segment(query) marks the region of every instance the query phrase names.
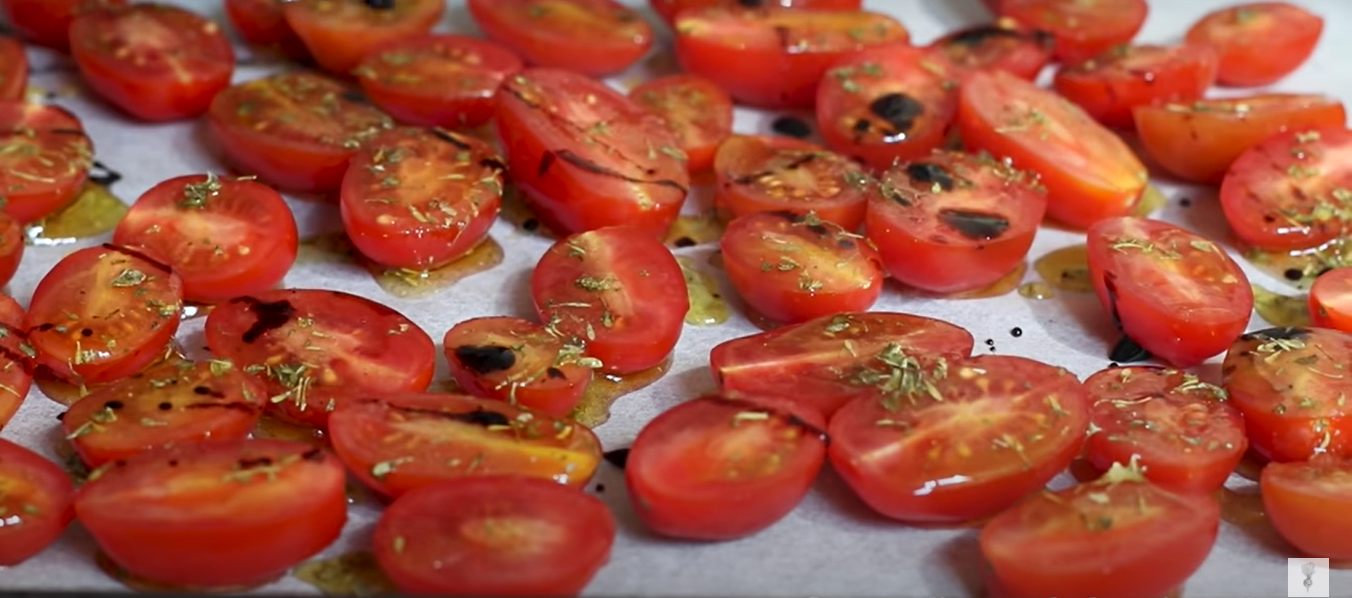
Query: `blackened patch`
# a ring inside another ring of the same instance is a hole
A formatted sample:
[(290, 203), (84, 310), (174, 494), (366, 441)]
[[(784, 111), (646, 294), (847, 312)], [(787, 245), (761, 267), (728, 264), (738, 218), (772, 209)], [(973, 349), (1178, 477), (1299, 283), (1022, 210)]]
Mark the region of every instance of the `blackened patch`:
[(270, 302), (265, 302), (250, 296), (242, 296), (231, 300), (231, 303), (243, 303), (248, 305), (250, 310), (255, 316), (255, 322), (244, 333), (241, 338), (246, 343), (251, 344), (259, 339), (262, 335), (286, 325), (295, 315), (295, 309), (289, 301), (285, 300)]
[(81, 336), (86, 338), (91, 337), (93, 333), (92, 329), (88, 328), (83, 328), (80, 332)]
[(200, 395), (204, 395), (220, 399), (225, 398), (225, 394), (222, 392), (204, 385), (193, 387), (193, 393)]
[(870, 112), (889, 124), (895, 132), (900, 133), (908, 132), (913, 127), (915, 119), (924, 114), (924, 105), (917, 100), (908, 95), (895, 92), (876, 97), (869, 105)]
[(369, 98), (359, 90), (352, 89), (348, 89), (341, 94), (342, 99), (354, 103), (366, 105), (371, 105)]
[(88, 181), (107, 187), (118, 182), (124, 178), (122, 174), (99, 161), (95, 160), (88, 172)]
[(611, 450), (604, 453), (603, 456), (606, 461), (621, 469), (625, 469), (630, 452), (630, 448), (620, 448)]
[(365, 0), (366, 5), (370, 8), (377, 10), (391, 10), (395, 8), (395, 0)]
[(511, 422), (504, 414), (493, 411), (489, 411), (482, 408), (477, 408), (473, 411), (464, 413), (446, 414), (450, 419), (483, 427), (498, 426), (510, 426)]
[(546, 371), (547, 376), (552, 379), (565, 379), (566, 377), (564, 373), (559, 368), (553, 367), (549, 367)]
[(1132, 363), (1146, 361), (1151, 358), (1150, 353), (1143, 348), (1135, 341), (1124, 335), (1114, 347), (1109, 355), (1109, 359), (1118, 363)]
[(1301, 280), (1305, 276), (1302, 270), (1295, 268), (1288, 268), (1283, 273), (1284, 278), (1291, 281), (1297, 281)]
[(1010, 226), (1008, 219), (998, 215), (954, 209), (944, 209), (939, 212), (939, 219), (946, 225), (952, 228), (968, 239), (979, 241), (995, 239), (1001, 236)]
[(785, 115), (778, 117), (772, 121), (771, 126), (772, 131), (779, 134), (791, 137), (800, 138), (807, 138), (812, 134), (812, 130), (809, 124), (802, 119), (794, 116)]
[(167, 411), (173, 409), (173, 404), (170, 402), (162, 402), (157, 405), (159, 410), (163, 411)]
[(537, 170), (537, 175), (542, 177), (546, 175), (549, 170), (554, 163), (557, 157), (555, 153), (551, 151), (546, 151), (541, 158)]
[(936, 184), (944, 191), (951, 191), (954, 187), (954, 181), (951, 173), (941, 165), (925, 162), (914, 162), (907, 165), (905, 169), (908, 177), (912, 182), (931, 186)]
[(515, 354), (510, 348), (494, 345), (477, 346), (473, 345), (455, 347), (454, 354), (460, 363), (477, 374), (481, 375), (509, 369), (515, 365)]
[(984, 43), (989, 40), (1001, 38), (1020, 38), (1024, 36), (1016, 31), (992, 25), (964, 29), (956, 33), (946, 40), (946, 45), (976, 46)]
[(557, 157), (576, 167), (594, 174), (615, 178), (633, 183), (650, 184), (671, 187), (678, 190), (683, 194), (688, 192), (685, 186), (673, 180), (667, 179), (655, 179), (649, 180), (634, 178), (591, 161), (569, 150), (557, 151)]
[(1296, 340), (1304, 340), (1309, 334), (1309, 329), (1300, 327), (1275, 327), (1261, 330), (1242, 335), (1241, 340), (1250, 341)]
[(429, 130), (433, 136), (455, 147), (460, 150), (467, 151), (473, 150), (471, 145), (458, 138), (453, 134), (438, 127), (434, 127)]
[(598, 493), (604, 493), (606, 489), (605, 485), (601, 483), (597, 483), (595, 487), (595, 491)]
[(750, 8), (755, 8), (763, 6), (764, 0), (739, 0), (738, 2), (740, 6)]
[(104, 408), (112, 410), (119, 410), (125, 407), (125, 403), (120, 400), (109, 400), (104, 403)]

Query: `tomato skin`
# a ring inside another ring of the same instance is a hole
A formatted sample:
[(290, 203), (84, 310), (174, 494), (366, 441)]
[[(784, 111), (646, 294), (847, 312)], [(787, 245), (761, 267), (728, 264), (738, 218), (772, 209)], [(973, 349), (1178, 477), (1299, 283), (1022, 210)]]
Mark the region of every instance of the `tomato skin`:
[(285, 56), (294, 60), (302, 60), (308, 58), (309, 54), (304, 44), (286, 21), (283, 12), (284, 0), (225, 0), (224, 7), (227, 18), (244, 41), (255, 46), (275, 49)]
[(25, 99), (29, 67), (27, 55), (22, 43), (18, 40), (8, 36), (0, 35), (0, 101), (17, 101)]
[(853, 232), (863, 222), (867, 201), (878, 193), (877, 186), (863, 167), (843, 156), (807, 141), (785, 136), (733, 135), (719, 146), (714, 162), (717, 186), (715, 192), (716, 203), (737, 218), (758, 212), (788, 212), (802, 216), (812, 213)]
[(434, 34), (396, 40), (373, 49), (353, 71), (365, 93), (375, 105), (403, 123), (429, 127), (468, 128), (482, 125), (493, 118), (496, 92), (505, 78), (523, 69), (522, 60), (508, 49), (487, 40), (467, 36)]
[(383, 9), (359, 0), (294, 0), (283, 4), (283, 14), (287, 23), (300, 39), (318, 64), (324, 69), (339, 75), (348, 75), (368, 52), (384, 43), (427, 33), (442, 18), (446, 4), (440, 0), (406, 0), (388, 5)]
[(76, 15), (84, 11), (107, 7), (126, 6), (130, 0), (0, 0), (0, 16), (5, 17), (6, 23), (28, 41), (66, 53), (70, 48), (69, 27)]
[(733, 123), (733, 103), (727, 93), (715, 83), (705, 78), (687, 74), (677, 74), (652, 79), (629, 91), (629, 97), (639, 105), (665, 119), (676, 134), (682, 151), (687, 155), (687, 169), (693, 174), (713, 167), (715, 154), (721, 144), (731, 136)]
[(1216, 48), (1219, 55), (1218, 81), (1222, 85), (1240, 87), (1257, 87), (1274, 83), (1295, 70), (1311, 56), (1323, 32), (1324, 19), (1295, 5), (1284, 2), (1253, 2), (1224, 7), (1207, 14), (1187, 30), (1186, 39), (1189, 43), (1207, 44)]
[(0, 293), (0, 328), (4, 333), (0, 338), (0, 389), (0, 431), (12, 419), (22, 405), (27, 396), (32, 384), (31, 364), (24, 352), (22, 343), (26, 343), (23, 326), (24, 310), (20, 304), (7, 294)]
[(1146, 0), (1005, 0), (1001, 0), (995, 10), (1003, 17), (1007, 17), (1026, 27), (1051, 33), (1055, 40), (1055, 57), (1062, 62), (1074, 63), (1090, 59), (1114, 46), (1130, 42), (1143, 26), (1149, 11)]
[(1003, 70), (1029, 81), (1035, 80), (1052, 58), (1054, 39), (1051, 34), (1038, 30), (1023, 30), (1011, 19), (999, 19), (994, 24), (974, 27), (950, 33), (931, 43), (926, 49), (932, 55), (945, 61), (960, 79), (977, 70), (990, 69)]
[(0, 188), (5, 189), (6, 202), (2, 211), (21, 224), (34, 222), (71, 204), (87, 180), (93, 160), (94, 148), (79, 119), (71, 113), (55, 105), (0, 101), (0, 153)]
[(5, 525), (0, 528), (0, 568), (17, 565), (40, 553), (57, 540), (75, 516), (71, 506), (76, 490), (70, 478), (59, 466), (34, 452), (9, 440), (0, 438), (0, 489), (5, 490), (0, 496), (0, 507), (4, 507), (7, 514)]
[(1210, 47), (1199, 45), (1164, 46), (1143, 45), (1139, 46), (1118, 46), (1089, 61), (1063, 67), (1057, 71), (1053, 84), (1056, 91), (1082, 108), (1098, 121), (1110, 127), (1125, 130), (1134, 129), (1132, 110), (1137, 105), (1161, 105), (1169, 103), (1188, 103), (1202, 99), (1216, 80), (1217, 57)]
[(1262, 470), (1259, 486), (1263, 502), (1264, 511), (1272, 525), (1283, 538), (1303, 554), (1341, 561), (1352, 559), (1352, 520), (1349, 516), (1349, 482), (1352, 475), (1352, 464), (1346, 459), (1318, 453), (1306, 461), (1283, 463), (1268, 463)]
[[(649, 0), (649, 4), (662, 20), (669, 24), (673, 24), (677, 15), (681, 12), (687, 10), (721, 6), (722, 7), (744, 6), (748, 4), (742, 0)], [(858, 11), (862, 8), (863, 0), (771, 0), (770, 5), (788, 8), (794, 8), (824, 10)]]
[(567, 70), (597, 78), (615, 74), (632, 66), (651, 49), (654, 36), (651, 26), (633, 9), (612, 0), (468, 0), (467, 7), (474, 20), (487, 37), (512, 49), (533, 66)]
[(1352, 149), (1352, 131), (1340, 126), (1309, 130), (1291, 130), (1275, 134), (1243, 152), (1234, 160), (1221, 183), (1220, 200), (1226, 219), (1234, 233), (1246, 244), (1265, 249), (1281, 251), (1299, 250), (1319, 247), (1343, 235), (1346, 227), (1339, 217), (1324, 214), (1331, 210), (1335, 214), (1343, 193), (1336, 189), (1352, 186), (1352, 169), (1344, 165), (1343, 156)]
[(472, 395), (518, 404), (557, 417), (567, 416), (582, 397), (593, 378), (591, 363), (581, 356), (582, 348), (565, 342), (536, 322), (510, 317), (486, 317), (467, 320), (454, 325), (444, 336), (443, 349), (453, 377), (459, 386)]
[(1339, 267), (1320, 274), (1315, 280), (1309, 291), (1309, 307), (1313, 326), (1330, 328), (1345, 332), (1352, 332), (1352, 278), (1352, 267)]
[(19, 266), (25, 252), (24, 231), (17, 221), (0, 211), (0, 286), (6, 285), (11, 281)]

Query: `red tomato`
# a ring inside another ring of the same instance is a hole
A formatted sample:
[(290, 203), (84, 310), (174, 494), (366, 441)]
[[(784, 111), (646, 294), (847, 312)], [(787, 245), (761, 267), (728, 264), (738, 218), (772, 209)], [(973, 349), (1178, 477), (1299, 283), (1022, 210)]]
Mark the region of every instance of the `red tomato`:
[(1055, 38), (1055, 57), (1062, 62), (1073, 63), (1090, 59), (1114, 46), (1130, 42), (1140, 30), (1148, 14), (1148, 6), (1145, 0), (1000, 0), (997, 10), (1001, 16), (1010, 18), (1025, 27), (1050, 33)]
[(26, 353), (32, 350), (26, 341), (23, 328), (24, 310), (20, 304), (7, 294), (0, 293), (0, 429), (1, 431), (17, 412), (28, 395), (32, 383), (31, 366)]
[(1237, 236), (1247, 244), (1260, 248), (1281, 251), (1315, 248), (1342, 236), (1347, 231), (1342, 212), (1352, 199), (1352, 165), (1345, 162), (1352, 151), (1352, 132), (1341, 126), (1309, 130), (1290, 130), (1274, 135), (1246, 150), (1232, 163), (1221, 184), (1220, 198), (1226, 219)]
[(630, 90), (629, 96), (635, 103), (664, 119), (677, 136), (678, 147), (687, 157), (687, 169), (692, 173), (709, 169), (713, 165), (715, 153), (720, 145), (732, 134), (733, 118), (733, 106), (731, 98), (716, 84), (705, 78), (687, 74), (676, 74), (650, 80)]
[(248, 174), (256, 174), (265, 182), (290, 190), (323, 192), (338, 190), (350, 159), (365, 141), (394, 125), (392, 119), (378, 110), (351, 97), (349, 91), (336, 81), (304, 71), (297, 71), (252, 80), (230, 87), (216, 96), (208, 113), (211, 130), (228, 158)]
[(859, 160), (877, 170), (885, 169), (897, 162), (923, 157), (944, 142), (957, 110), (958, 92), (944, 61), (935, 59), (923, 49), (882, 47), (860, 51), (837, 63), (821, 80), (816, 99), (816, 113), (823, 138), (831, 149)]
[(868, 200), (878, 194), (877, 185), (861, 166), (845, 157), (808, 142), (789, 137), (734, 135), (720, 145), (713, 163), (717, 180), (716, 202), (737, 217), (757, 212), (789, 212), (803, 216), (811, 212), (821, 219), (833, 222), (850, 231), (857, 230), (863, 220)]
[(978, 70), (989, 69), (1004, 70), (1024, 79), (1034, 81), (1052, 58), (1054, 38), (1044, 31), (1020, 29), (1011, 19), (1001, 19), (992, 24), (955, 31), (931, 43), (927, 48), (930, 53), (947, 61), (950, 67), (961, 77)]
[(538, 323), (511, 317), (485, 317), (463, 321), (451, 328), (444, 337), (443, 347), (452, 375), (460, 387), (470, 394), (520, 405), (556, 417), (568, 416), (593, 378), (592, 368), (600, 365), (598, 359), (586, 357), (584, 345), (566, 342)]
[(1039, 492), (988, 522), (979, 535), (981, 551), (993, 569), (994, 584), (988, 589), (993, 595), (1119, 598), (1162, 596), (1182, 585), (1205, 561), (1217, 539), (1220, 520), (1220, 505), (1208, 494), (1177, 494), (1144, 480), (1139, 474), (1120, 468), (1098, 480), (1056, 492)]
[(109, 244), (74, 251), (57, 263), (41, 280), (34, 291), (24, 323), (37, 363), (50, 368), (56, 376), (76, 384), (100, 384), (130, 376), (161, 357), (178, 329), (183, 298), (181, 279), (166, 266), (132, 250)]
[(677, 217), (688, 191), (689, 177), (680, 142), (663, 121), (602, 82), (565, 70), (529, 69), (508, 79), (498, 96), (497, 127), (507, 153), (512, 178), (544, 225), (563, 236), (608, 226), (629, 225), (658, 238), (664, 236)]
[(751, 403), (712, 396), (681, 403), (647, 423), (633, 443), (625, 465), (625, 480), (635, 512), (649, 529), (664, 536), (704, 540), (729, 540), (752, 535), (776, 523), (796, 507), (810, 489), (825, 461), (826, 437), (820, 418), (810, 422)]
[(424, 391), (429, 386), (436, 362), (436, 347), (431, 339), (422, 329), (395, 310), (365, 298), (332, 290), (282, 289), (238, 297), (215, 307), (206, 318), (205, 337), (212, 352), (264, 380), (270, 402), (269, 410), (289, 420), (324, 428), (330, 412), (342, 401), (368, 393)]
[(1322, 328), (1273, 328), (1245, 334), (1227, 353), (1223, 366), (1224, 387), (1229, 393), (1233, 404), (1243, 412), (1250, 444), (1262, 456), (1277, 462), (1300, 461), (1325, 452), (1341, 456), (1352, 456), (1352, 406), (1345, 405), (1346, 395), (1352, 394), (1352, 382), (1341, 374), (1352, 359), (1352, 335)]
[(602, 460), (601, 443), (588, 428), (563, 417), (555, 417), (500, 401), (458, 395), (428, 394), (392, 394), (379, 398), (345, 402), (331, 415), (329, 431), (335, 450), (359, 480), (387, 496), (396, 497), (413, 490), (442, 482), (480, 476), (515, 475), (535, 477), (582, 489), (587, 485)]
[(834, 468), (861, 499), (879, 513), (902, 521), (940, 523), (971, 521), (996, 514), (1038, 489), (1067, 467), (1080, 450), (1089, 419), (1085, 393), (1079, 380), (1067, 370), (1024, 358), (1008, 356), (979, 356), (950, 366), (944, 361), (930, 368), (893, 344), (876, 357), (886, 373), (870, 379), (880, 397), (863, 397), (844, 406), (831, 418), (829, 455)]
[(1242, 414), (1226, 401), (1228, 395), (1222, 388), (1202, 381), (1195, 375), (1176, 370), (1153, 367), (1124, 367), (1104, 369), (1086, 379), (1092, 426), (1096, 431), (1088, 437), (1085, 453), (1090, 462), (1101, 471), (1106, 471), (1115, 463), (1127, 463), (1137, 457), (1146, 478), (1156, 484), (1176, 492), (1213, 492), (1221, 487), (1241, 460), (1248, 446)]
[(65, 207), (74, 201), (88, 177), (88, 171), (92, 164), (93, 145), (76, 116), (55, 105), (0, 102), (0, 192), (6, 200), (2, 211), (21, 224), (31, 223)]
[(229, 85), (235, 62), (232, 45), (216, 23), (194, 12), (171, 5), (149, 3), (82, 12), (71, 24), (72, 55), (85, 82), (104, 99), (139, 119), (154, 122), (191, 118), (205, 113), (216, 95)]
[(864, 233), (877, 246), (889, 274), (905, 284), (936, 293), (951, 293), (988, 287), (1017, 267), (1025, 259), (1047, 207), (1047, 198), (1037, 185), (1034, 178), (988, 156), (949, 152), (935, 152), (925, 160), (891, 167), (880, 178), (881, 193), (869, 201)]
[(1309, 305), (1313, 326), (1331, 328), (1345, 332), (1352, 332), (1352, 267), (1338, 267), (1318, 275), (1309, 291)]
[(1260, 480), (1260, 488), (1264, 510), (1271, 524), (1283, 538), (1303, 554), (1341, 561), (1352, 559), (1352, 462), (1328, 455), (1316, 455), (1308, 461), (1288, 463), (1270, 463), (1263, 468)]
[(863, 0), (767, 0), (708, 0), (649, 0), (650, 6), (664, 22), (672, 24), (677, 14), (686, 10), (716, 7), (753, 6), (767, 5), (794, 8), (829, 10), (857, 11), (862, 8)]
[(1209, 240), (1169, 223), (1137, 217), (1121, 217), (1101, 221), (1088, 230), (1088, 267), (1101, 303), (1117, 327), (1130, 339), (1159, 359), (1177, 367), (1192, 367), (1226, 350), (1244, 333), (1254, 307), (1253, 291), (1245, 274), (1224, 250)]
[(963, 138), (969, 148), (987, 151), (998, 158), (1011, 158), (1017, 167), (1037, 173), (1048, 192), (1047, 215), (1066, 224), (1085, 229), (1101, 219), (1128, 214), (1135, 208), (1148, 181), (1146, 168), (1122, 139), (1095, 121), (1081, 109), (1052, 92), (1003, 71), (984, 71), (971, 74), (962, 86), (958, 123)]
[(274, 49), (290, 58), (298, 60), (308, 58), (309, 54), (304, 44), (293, 29), (286, 23), (283, 10), (286, 0), (225, 0), (224, 5), (226, 16), (239, 34), (247, 43), (257, 46)]
[(595, 77), (615, 74), (633, 65), (648, 52), (653, 43), (653, 32), (649, 24), (633, 9), (611, 0), (468, 0), (467, 6), (472, 17), (489, 39), (496, 41), (514, 50), (532, 65), (568, 70)]
[(1064, 66), (1056, 73), (1054, 89), (1067, 99), (1077, 104), (1093, 117), (1105, 125), (1126, 130), (1134, 129), (1132, 108), (1142, 105), (1161, 105), (1169, 103), (1188, 103), (1201, 100), (1216, 79), (1217, 57), (1211, 48), (1201, 45), (1158, 46), (1150, 45), (1134, 46), (1122, 45), (1113, 48), (1091, 60)]
[(609, 508), (593, 496), (546, 481), (523, 477), (485, 476), (426, 487), (404, 495), (385, 510), (375, 528), (373, 542), (378, 563), (402, 592), (418, 595), (573, 596), (581, 592), (609, 558), (617, 527)]
[(346, 521), (345, 473), (340, 462), (327, 452), (300, 442), (258, 439), (205, 441), (154, 449), (96, 471), (75, 498), (75, 512), (106, 555), (127, 572), (158, 583), (201, 589), (249, 587), (269, 583), (337, 539)]
[(778, 8), (746, 9), (720, 7), (682, 11), (675, 21), (677, 57), (684, 70), (715, 82), (739, 102), (762, 108), (810, 108), (814, 103), (819, 81), (833, 64), (863, 49), (874, 46), (902, 47), (909, 42), (909, 34), (903, 25), (888, 15), (862, 11), (833, 11)]
[(1189, 43), (1207, 44), (1217, 49), (1219, 56), (1218, 80), (1223, 86), (1256, 87), (1274, 83), (1296, 69), (1311, 56), (1322, 34), (1324, 23), (1322, 18), (1298, 6), (1284, 2), (1258, 2), (1230, 6), (1210, 12), (1187, 30), (1186, 39)]
[(867, 311), (880, 297), (884, 281), (884, 272), (876, 251), (865, 239), (811, 213), (801, 216), (788, 212), (755, 212), (735, 219), (728, 225), (720, 244), (729, 281), (752, 310), (771, 321), (792, 324), (838, 313)]
[(0, 566), (7, 567), (17, 565), (38, 554), (56, 541), (74, 517), (71, 506), (75, 490), (71, 479), (60, 467), (28, 449), (8, 440), (0, 439), (0, 508), (5, 515), (0, 531)]
[(353, 72), (365, 93), (375, 105), (402, 122), (419, 126), (457, 128), (478, 127), (493, 117), (495, 94), (505, 79), (523, 68), (522, 60), (509, 50), (487, 40), (459, 35), (427, 35), (396, 40), (369, 52)]
[(29, 67), (27, 56), (24, 46), (18, 39), (7, 36), (0, 35), (0, 101), (19, 101), (25, 99)]
[(628, 227), (608, 227), (574, 235), (559, 241), (548, 250), (535, 266), (531, 280), (531, 291), (536, 309), (547, 330), (567, 340), (568, 344), (585, 346), (587, 356), (599, 359), (601, 371), (620, 374), (640, 371), (657, 366), (670, 355), (680, 337), (689, 305), (685, 281), (680, 265), (662, 243), (637, 229)]
[(134, 203), (118, 225), (113, 235), (114, 244), (135, 248), (168, 265), (182, 278), (184, 298), (191, 301), (214, 303), (242, 295), (265, 291), (280, 283), (294, 262), (298, 252), (297, 226), (290, 209), (279, 194), (268, 186), (246, 179), (222, 179), (209, 174), (175, 177), (152, 187)]
[(292, 0), (284, 4), (283, 11), (286, 22), (297, 35), (321, 67), (336, 74), (348, 75), (370, 51), (392, 40), (405, 39), (427, 33), (442, 17), (446, 3), (441, 0), (403, 0), (395, 1), (353, 0)]
[(964, 360), (972, 353), (973, 339), (969, 332), (948, 322), (902, 313), (870, 312), (827, 316), (814, 320), (724, 342), (714, 347), (710, 354), (710, 369), (723, 394), (728, 397), (778, 401), (804, 413), (816, 413), (826, 420), (842, 406), (856, 398), (881, 396), (878, 384), (884, 381), (892, 370), (881, 358), (892, 360), (903, 354), (913, 357), (925, 368), (932, 368), (940, 361)]
[(25, 252), (25, 232), (18, 222), (4, 213), (0, 211), (0, 287), (8, 284), (16, 273)]
[(64, 52), (69, 49), (70, 38), (68, 32), (71, 23), (78, 13), (87, 10), (110, 6), (126, 6), (130, 0), (0, 0), (0, 15), (6, 23), (28, 41)]
[(1164, 170), (1187, 181), (1213, 184), (1220, 183), (1228, 168), (1245, 151), (1277, 133), (1345, 126), (1346, 116), (1342, 101), (1318, 95), (1263, 94), (1254, 96), (1196, 101), (1191, 104), (1168, 104), (1161, 106), (1138, 106), (1133, 109), (1133, 117), (1140, 140), (1146, 150)]

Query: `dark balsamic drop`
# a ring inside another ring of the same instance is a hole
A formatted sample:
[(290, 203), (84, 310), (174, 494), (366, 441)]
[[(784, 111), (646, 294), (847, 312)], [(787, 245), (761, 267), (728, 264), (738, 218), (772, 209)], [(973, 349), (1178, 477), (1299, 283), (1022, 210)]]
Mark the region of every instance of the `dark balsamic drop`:
[(466, 367), (480, 375), (509, 369), (515, 365), (515, 354), (510, 348), (492, 345), (484, 346), (468, 346), (457, 347), (454, 351), (457, 360)]
[(909, 179), (914, 183), (925, 185), (937, 184), (943, 191), (951, 191), (954, 187), (954, 182), (951, 173), (940, 165), (926, 162), (914, 162), (906, 165), (906, 172)]
[(1118, 363), (1133, 363), (1145, 361), (1151, 359), (1151, 354), (1129, 337), (1123, 336), (1109, 354), (1109, 359)]
[(522, 228), (528, 232), (532, 232), (538, 229), (540, 225), (539, 221), (534, 218), (530, 218), (522, 222)]
[(1192, 199), (1184, 197), (1186, 198), (1180, 198), (1179, 202), (1180, 206), (1186, 208), (1192, 206)]
[(1006, 218), (997, 215), (954, 209), (945, 209), (940, 211), (939, 218), (944, 224), (952, 228), (968, 239), (978, 241), (986, 241), (1000, 237), (1009, 227), (1010, 223)]
[(556, 367), (550, 367), (546, 369), (546, 375), (551, 379), (565, 379), (566, 377), (563, 371)]
[(696, 242), (689, 237), (683, 236), (674, 241), (673, 245), (679, 248), (683, 248), (695, 246)]
[(995, 342), (994, 339), (989, 338), (984, 341), (987, 346), (994, 346)]
[(479, 408), (471, 412), (455, 414), (450, 414), (449, 417), (454, 420), (472, 424), (487, 428), (491, 426), (510, 426), (511, 422), (504, 414)]
[(123, 179), (123, 175), (97, 160), (95, 160), (88, 172), (88, 181), (107, 187)]
[(1014, 327), (1009, 333), (1014, 337), (1020, 337), (1023, 335), (1023, 331), (1021, 327)]
[(630, 448), (622, 448), (608, 451), (603, 454), (604, 460), (621, 469), (625, 469), (630, 452)]
[(810, 125), (802, 119), (794, 116), (780, 116), (772, 122), (771, 127), (774, 132), (784, 135), (797, 138), (804, 138), (809, 137), (812, 133)]
[(908, 132), (914, 124), (915, 119), (924, 113), (924, 105), (908, 95), (894, 92), (875, 98), (869, 105), (870, 112), (890, 125), (895, 132), (900, 133)]
[(251, 344), (259, 339), (263, 334), (281, 327), (287, 324), (295, 314), (294, 308), (286, 299), (273, 302), (265, 302), (249, 296), (243, 296), (231, 300), (232, 303), (244, 303), (249, 304), (251, 312), (255, 315), (256, 319), (253, 325), (245, 331), (241, 338), (246, 343)]
[(104, 408), (111, 410), (119, 410), (125, 407), (124, 401), (118, 400), (109, 400), (104, 403)]
[(1291, 281), (1300, 281), (1304, 276), (1303, 271), (1297, 268), (1288, 268), (1283, 273), (1284, 278)]

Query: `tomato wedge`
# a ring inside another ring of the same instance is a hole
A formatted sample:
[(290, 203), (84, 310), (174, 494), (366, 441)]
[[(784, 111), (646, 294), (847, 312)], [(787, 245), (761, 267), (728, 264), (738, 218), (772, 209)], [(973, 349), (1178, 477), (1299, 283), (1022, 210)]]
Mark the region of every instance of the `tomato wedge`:
[(1122, 45), (1113, 48), (1088, 61), (1062, 67), (1055, 76), (1054, 87), (1056, 91), (1085, 110), (1088, 114), (1107, 126), (1127, 130), (1134, 129), (1133, 107), (1143, 105), (1161, 105), (1171, 103), (1190, 103), (1201, 99), (1216, 80), (1217, 60), (1215, 52), (1210, 47), (1201, 45), (1160, 46), (1153, 45)]
[(457, 324), (445, 334), (443, 347), (452, 375), (461, 388), (472, 395), (509, 402), (556, 417), (567, 416), (580, 399), (593, 378), (592, 369), (601, 365), (598, 359), (585, 357), (585, 346), (567, 342), (536, 322), (510, 317), (473, 318)]
[(850, 231), (857, 230), (864, 217), (867, 201), (878, 193), (877, 185), (863, 167), (843, 156), (806, 141), (784, 136), (734, 135), (719, 146), (714, 163), (717, 185), (715, 193), (716, 202), (735, 216), (743, 216), (757, 212), (788, 212), (803, 216), (810, 212), (820, 219), (833, 222)]
[(447, 4), (441, 0), (401, 0), (397, 2), (385, 0), (290, 0), (283, 5), (283, 13), (287, 24), (292, 28), (321, 67), (338, 75), (348, 75), (369, 52), (385, 43), (427, 33), (441, 18)]
[(18, 222), (0, 211), (0, 286), (7, 285), (14, 277), (25, 253), (25, 232)]
[(650, 80), (629, 91), (629, 97), (640, 106), (663, 118), (676, 134), (679, 147), (687, 156), (687, 167), (692, 174), (712, 167), (716, 150), (732, 133), (733, 119), (733, 100), (715, 83), (705, 78), (687, 74), (676, 74)]
[(1148, 13), (1148, 6), (1146, 0), (1000, 0), (997, 9), (1000, 15), (1012, 19), (1021, 26), (1050, 33), (1055, 41), (1055, 57), (1066, 64), (1090, 59), (1116, 45), (1128, 43), (1142, 28)]
[[(766, 4), (765, 0), (649, 0), (649, 4), (662, 20), (671, 25), (679, 13), (686, 10), (712, 7), (755, 6)], [(851, 11), (861, 9), (864, 0), (769, 0), (768, 5), (790, 8)]]
[(70, 46), (69, 28), (76, 15), (84, 11), (107, 7), (128, 5), (129, 0), (0, 0), (0, 17), (22, 37), (31, 42), (63, 52), (68, 51)]
[(1010, 19), (1000, 19), (992, 24), (963, 29), (950, 33), (931, 43), (926, 49), (933, 55), (946, 61), (960, 78), (978, 70), (991, 69), (1004, 70), (1024, 79), (1035, 80), (1043, 69), (1051, 60), (1055, 41), (1053, 36), (1043, 31), (1022, 29)]
[(1189, 43), (1205, 44), (1216, 48), (1220, 57), (1218, 79), (1223, 86), (1256, 87), (1274, 83), (1295, 70), (1311, 56), (1322, 34), (1324, 23), (1322, 18), (1298, 6), (1284, 2), (1255, 2), (1230, 6), (1208, 13), (1188, 30), (1186, 38)]
[(32, 223), (72, 203), (87, 179), (93, 160), (93, 145), (76, 116), (57, 106), (16, 102), (0, 102), (0, 192), (6, 200), (2, 210), (21, 224)]
[(286, 21), (283, 10), (286, 0), (225, 0), (224, 7), (227, 18), (243, 40), (252, 45), (276, 50), (285, 56), (295, 60), (303, 60), (309, 57), (309, 53), (304, 44)]
[(1352, 332), (1352, 267), (1339, 267), (1320, 274), (1315, 280), (1309, 291), (1309, 304), (1313, 326), (1336, 329), (1345, 332)]
[(1270, 463), (1263, 468), (1260, 480), (1264, 511), (1272, 525), (1283, 538), (1303, 554), (1341, 561), (1352, 559), (1352, 501), (1352, 461), (1322, 454), (1313, 456), (1309, 461), (1286, 463)]
[(1231, 165), (1221, 184), (1220, 199), (1227, 222), (1238, 237), (1250, 246), (1281, 251), (1316, 248), (1344, 235), (1352, 216), (1352, 164), (1347, 163), (1348, 156), (1352, 156), (1352, 131), (1339, 126), (1312, 130), (1292, 130), (1275, 134), (1242, 153)]
[(612, 0), (467, 0), (468, 11), (487, 37), (514, 50), (532, 65), (568, 70), (590, 76), (599, 77), (615, 74), (631, 66), (646, 54), (652, 46), (654, 36), (651, 26), (634, 9)]
[(7, 439), (0, 439), (0, 507), (5, 514), (4, 525), (0, 527), (0, 566), (8, 567), (17, 565), (40, 553), (57, 540), (75, 516), (71, 506), (75, 491), (71, 478), (60, 467), (28, 449)]
[(8, 36), (0, 35), (0, 101), (19, 101), (25, 99), (29, 70), (27, 54), (23, 45), (19, 40)]
[(31, 350), (31, 346), (26, 343), (23, 325), (24, 310), (20, 304), (7, 294), (0, 294), (0, 431), (13, 418), (27, 397), (32, 384), (31, 365), (24, 349)]
[(503, 46), (478, 38), (455, 35), (426, 35), (393, 41), (369, 52), (353, 72), (365, 93), (374, 104), (401, 122), (419, 126), (457, 128), (477, 127), (487, 122), (493, 117), (495, 95), (504, 79), (524, 68), (521, 59)]

